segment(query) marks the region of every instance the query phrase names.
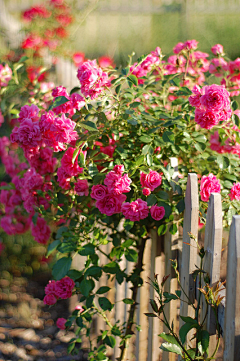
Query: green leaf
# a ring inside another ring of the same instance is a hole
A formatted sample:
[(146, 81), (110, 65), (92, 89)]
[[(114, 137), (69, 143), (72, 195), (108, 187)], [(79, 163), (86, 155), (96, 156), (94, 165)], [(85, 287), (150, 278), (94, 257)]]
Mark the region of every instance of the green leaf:
[(52, 243), (48, 245), (48, 248), (46, 257), (50, 257), (49, 256), (58, 246), (61, 242), (58, 238), (57, 240), (53, 241)]
[(82, 88), (79, 87), (75, 87), (70, 91), (70, 95), (71, 95), (77, 92)]
[(128, 261), (133, 262), (137, 262), (138, 256), (138, 255), (137, 251), (131, 248), (127, 248), (125, 251), (125, 256)]
[(235, 114), (234, 113), (232, 117), (234, 122), (237, 127), (239, 127), (240, 121), (239, 117)]
[(126, 304), (131, 304), (131, 306), (134, 302), (135, 301), (129, 298), (125, 298), (124, 300), (123, 298), (123, 302)]
[(155, 312), (158, 312), (158, 307), (156, 301), (154, 299), (150, 299), (150, 303), (152, 307)]
[(186, 323), (190, 323), (195, 324), (198, 322), (196, 320), (188, 316), (180, 316), (180, 318)]
[(199, 335), (199, 340), (201, 343), (203, 350), (203, 352), (207, 352), (207, 350), (209, 346), (209, 335), (208, 331), (204, 330), (200, 330)]
[(74, 270), (76, 269), (72, 269), (68, 271), (67, 275), (75, 281), (81, 277), (83, 273), (82, 271)]
[(182, 355), (182, 351), (180, 347), (174, 344), (170, 343), (163, 343), (160, 348), (161, 349), (164, 351), (171, 352), (176, 353), (174, 354)]
[(153, 156), (151, 154), (147, 154), (147, 162), (148, 166), (151, 166), (153, 162)]
[(163, 292), (163, 294), (165, 298), (164, 302), (167, 303), (171, 301), (172, 300), (176, 300), (179, 298), (174, 294), (172, 294), (167, 292)]
[(100, 307), (105, 311), (111, 311), (113, 307), (112, 303), (105, 297), (99, 297), (98, 302)]
[(58, 247), (58, 251), (62, 253), (67, 253), (75, 251), (76, 247), (76, 244), (72, 241), (67, 241), (69, 242), (64, 242)]
[(99, 172), (98, 171), (97, 166), (93, 163), (91, 163), (88, 167), (88, 171), (89, 175), (93, 178), (94, 176), (98, 175)]
[(175, 139), (174, 135), (175, 134), (170, 131), (165, 131), (162, 136), (163, 141), (166, 143), (170, 143), (174, 144), (174, 139)]
[(96, 294), (102, 294), (108, 292), (110, 289), (111, 288), (107, 286), (103, 286), (101, 287), (97, 290)]
[(228, 167), (230, 163), (228, 158), (227, 157), (222, 155), (218, 155), (217, 158), (217, 162), (219, 166), (220, 169), (223, 170), (227, 168), (228, 168)]
[(116, 336), (121, 336), (121, 332), (119, 328), (118, 329), (117, 325), (114, 325), (111, 330), (111, 333)]
[(91, 255), (95, 254), (95, 248), (93, 244), (89, 243), (85, 245), (84, 245), (79, 252), (80, 255), (85, 256)]
[(182, 213), (185, 209), (185, 200), (183, 199), (181, 199), (178, 203), (176, 207), (177, 207), (179, 213)]
[(97, 127), (95, 123), (91, 121), (84, 121), (80, 123), (79, 123), (81, 127), (90, 131), (94, 131), (94, 132), (98, 131)]
[(49, 110), (51, 110), (70, 101), (69, 99), (68, 99), (64, 96), (60, 96), (56, 97), (54, 101), (49, 108)]
[(22, 63), (29, 59), (27, 56), (22, 56), (18, 62), (18, 63)]
[(156, 317), (158, 316), (153, 313), (143, 313), (148, 317)]
[(169, 232), (173, 235), (177, 233), (178, 229), (177, 225), (175, 223), (171, 224), (171, 226), (169, 228)]
[(157, 194), (159, 198), (166, 200), (170, 199), (169, 198), (169, 194), (167, 192), (163, 191), (159, 191)]
[(142, 154), (144, 155), (148, 154), (150, 149), (152, 148), (150, 144), (145, 145), (142, 149)]
[(138, 78), (134, 75), (132, 74), (128, 76), (127, 79), (136, 86), (138, 85)]
[(186, 337), (188, 333), (192, 328), (197, 328), (195, 327), (199, 325), (196, 323), (185, 323), (181, 328), (179, 331), (179, 336), (181, 340), (182, 344), (184, 344), (186, 339)]
[(101, 267), (97, 266), (92, 266), (88, 268), (85, 273), (85, 276), (94, 276), (92, 277), (97, 278), (101, 277), (102, 273), (102, 271)]
[(141, 142), (148, 143), (152, 142), (153, 139), (151, 137), (144, 135), (139, 138), (139, 139)]
[(157, 202), (158, 201), (155, 195), (154, 194), (150, 194), (147, 198), (147, 205), (150, 206), (155, 205)]
[(116, 344), (116, 340), (114, 336), (109, 335), (107, 336), (106, 336), (105, 340), (104, 340), (106, 344), (112, 348), (114, 348)]
[(123, 225), (125, 230), (129, 231), (134, 226), (134, 222), (129, 220), (125, 220), (124, 225)]
[(166, 224), (163, 224), (159, 226), (158, 231), (158, 235), (164, 235), (167, 231), (168, 228)]
[(84, 152), (80, 152), (78, 158), (78, 163), (81, 167), (85, 167), (85, 157), (83, 153)]
[(72, 164), (74, 164), (79, 152), (79, 149), (75, 149), (75, 150), (72, 157)]
[(35, 226), (37, 223), (38, 215), (40, 215), (36, 212), (32, 218), (32, 221)]
[(237, 101), (234, 100), (231, 104), (232, 108), (234, 111), (238, 109), (238, 105)]
[(54, 264), (52, 271), (53, 278), (56, 280), (59, 280), (63, 278), (68, 272), (71, 266), (72, 262), (72, 258), (70, 257), (64, 257), (60, 259)]
[(136, 158), (135, 166), (139, 166), (144, 163), (144, 155), (142, 155)]
[(92, 279), (86, 280), (88, 279), (83, 279), (83, 280), (80, 284), (80, 292), (84, 295), (82, 296), (88, 297), (90, 293), (94, 288), (95, 285), (93, 280)]
[(173, 338), (175, 337), (169, 334), (167, 334), (164, 332), (159, 335), (159, 336), (169, 343), (176, 345), (180, 345), (179, 344), (175, 338)]
[(120, 269), (118, 264), (114, 261), (112, 262), (111, 262), (107, 264), (104, 267), (103, 265), (103, 269), (105, 273), (116, 274), (118, 272), (119, 272)]

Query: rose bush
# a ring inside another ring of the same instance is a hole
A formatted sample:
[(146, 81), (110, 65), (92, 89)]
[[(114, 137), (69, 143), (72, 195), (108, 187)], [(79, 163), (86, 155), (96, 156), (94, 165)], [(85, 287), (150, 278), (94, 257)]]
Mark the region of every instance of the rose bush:
[[(107, 322), (109, 331), (99, 335), (97, 343), (89, 343), (89, 360), (102, 360), (107, 351), (107, 347), (114, 347), (118, 336), (121, 340), (121, 354), (119, 360), (123, 360), (128, 339), (133, 331), (137, 292), (142, 283), (141, 275), (144, 249), (149, 232), (154, 229), (162, 236), (168, 229), (173, 235), (181, 223), (184, 209), (184, 195), (188, 172), (195, 172), (199, 175), (202, 217), (206, 215), (208, 200), (211, 192), (221, 192), (223, 199), (224, 225), (228, 227), (234, 214), (239, 212), (239, 121), (236, 101), (232, 98), (237, 95), (240, 72), (237, 59), (233, 62), (219, 62), (217, 84), (207, 84), (211, 64), (225, 55), (219, 44), (213, 47), (213, 58), (197, 50), (197, 41), (191, 40), (174, 47), (174, 54), (165, 60), (160, 48), (132, 63), (132, 57), (125, 68), (102, 70), (94, 60), (88, 60), (80, 64), (77, 73), (79, 87), (68, 92), (63, 86), (55, 87), (48, 97), (35, 89), (41, 89), (41, 83), (31, 87), (28, 100), (22, 101), (22, 106), (6, 103), (7, 93), (12, 85), (17, 86), (15, 77), (0, 79), (2, 99), (1, 106), (5, 118), (12, 122), (12, 114), (17, 115), (10, 139), (3, 137), (0, 141), (1, 156), (11, 180), (9, 184), (2, 184), (0, 198), (2, 206), (1, 226), (7, 234), (22, 233), (30, 227), (35, 241), (48, 245), (47, 256), (56, 252), (57, 260), (52, 269), (53, 279), (46, 287), (45, 303), (52, 305), (62, 298), (68, 298), (75, 293), (80, 295), (81, 310), (76, 309), (67, 321), (59, 319), (59, 328), (70, 328), (72, 324), (77, 323), (76, 339), (71, 340), (69, 351), (73, 352), (81, 334), (90, 335), (92, 317), (97, 314)], [(119, 283), (128, 282), (132, 292), (131, 298), (123, 301), (131, 305), (127, 321), (111, 324), (107, 316), (114, 306), (106, 295), (110, 288), (106, 286), (96, 289), (95, 284), (104, 274), (115, 279)], [(86, 261), (82, 270), (71, 269), (73, 257), (78, 254), (84, 257)], [(130, 274), (119, 265), (123, 257), (136, 265)], [(178, 179), (170, 160), (173, 156), (178, 159)], [(101, 264), (99, 255), (102, 251), (109, 261)], [(102, 246), (111, 243), (109, 253), (102, 250)], [(16, 156), (16, 148), (23, 159), (22, 164)], [(17, 75), (17, 64), (12, 70)]]

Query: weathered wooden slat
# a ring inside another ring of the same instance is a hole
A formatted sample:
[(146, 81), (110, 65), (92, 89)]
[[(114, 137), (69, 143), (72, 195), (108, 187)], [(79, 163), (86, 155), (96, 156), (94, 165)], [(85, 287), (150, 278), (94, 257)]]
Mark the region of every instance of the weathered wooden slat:
[[(210, 197), (207, 213), (205, 232), (204, 248), (205, 250), (204, 267), (204, 271), (209, 275), (210, 281), (210, 287), (216, 286), (220, 278), (221, 251), (222, 247), (222, 212), (221, 195), (218, 193), (212, 193)], [(215, 335), (216, 333), (216, 319), (213, 311), (211, 307), (212, 306), (208, 306), (208, 312), (204, 327), (212, 336), (210, 336), (209, 351), (209, 355), (211, 355), (215, 349), (217, 340)], [(207, 311), (207, 307), (204, 297), (202, 303), (202, 310), (201, 314), (203, 320)]]
[[(180, 270), (181, 284), (184, 290), (186, 295), (182, 292), (181, 298), (182, 300), (180, 306), (180, 314), (183, 316), (187, 316), (194, 317), (194, 310), (187, 304), (188, 300), (186, 296), (187, 295), (190, 300), (194, 302), (195, 298), (195, 284), (192, 275), (191, 275), (195, 268), (197, 261), (197, 247), (195, 241), (189, 237), (189, 233), (190, 233), (197, 237), (198, 233), (199, 204), (198, 193), (198, 182), (197, 175), (189, 173), (188, 177), (187, 186), (185, 200), (185, 211), (184, 215), (183, 236), (182, 258), (182, 262)], [(190, 347), (191, 344), (190, 340), (193, 334), (190, 331), (187, 336), (187, 342)], [(180, 327), (184, 324), (180, 319)]]
[(240, 220), (240, 214), (232, 217), (233, 218), (230, 230), (228, 249), (227, 269), (226, 288), (226, 304), (225, 313), (224, 336), (224, 361), (236, 361), (240, 360), (240, 290)]

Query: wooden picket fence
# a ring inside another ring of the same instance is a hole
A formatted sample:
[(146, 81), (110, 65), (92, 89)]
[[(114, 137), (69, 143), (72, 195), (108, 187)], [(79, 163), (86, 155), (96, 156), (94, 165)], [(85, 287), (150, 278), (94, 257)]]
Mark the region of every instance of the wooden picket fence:
[[(163, 236), (158, 236), (156, 231), (152, 232), (151, 237), (148, 239), (144, 256), (144, 269), (142, 276), (144, 283), (138, 295), (138, 306), (136, 318), (136, 323), (141, 325), (142, 330), (132, 337), (129, 344), (127, 360), (134, 361), (176, 361), (176, 355), (160, 351), (161, 341), (159, 335), (162, 331), (169, 332), (157, 318), (147, 318), (144, 313), (152, 311), (149, 300), (154, 297), (154, 291), (149, 285), (149, 276), (152, 280), (157, 273), (160, 282), (164, 275), (171, 275), (165, 285), (165, 291), (174, 293), (178, 288), (177, 280), (172, 271), (170, 259), (178, 259), (181, 282), (186, 293), (191, 300), (195, 300), (198, 292), (198, 285), (193, 279), (192, 272), (199, 263), (198, 249), (194, 240), (189, 237), (189, 233), (198, 236), (199, 209), (199, 201), (198, 180), (196, 174), (189, 174), (188, 179), (185, 200), (184, 224), (182, 235), (181, 230), (173, 236), (168, 232)], [(224, 351), (223, 356), (218, 356), (216, 360), (231, 361), (240, 360), (240, 259), (240, 214), (233, 217), (229, 236), (226, 284), (226, 289), (221, 292), (221, 296), (225, 296), (218, 309), (218, 319), (221, 326), (224, 345)], [(204, 246), (206, 253), (204, 260), (204, 270), (210, 275), (210, 286), (215, 286), (220, 279), (222, 240), (222, 218), (221, 195), (213, 192), (210, 197), (206, 221)], [(107, 285), (112, 287), (107, 296), (112, 302), (116, 302), (115, 310), (108, 315), (112, 324), (119, 320), (123, 324), (127, 319), (129, 306), (118, 301), (131, 297), (131, 292), (126, 282), (120, 285), (116, 282), (108, 280), (106, 276), (96, 287)], [(186, 296), (181, 295), (182, 302), (176, 301), (167, 304), (166, 313), (169, 320), (174, 322), (175, 331), (180, 329), (182, 323), (178, 315), (194, 317), (193, 311), (186, 301)], [(209, 349), (212, 353), (216, 344), (216, 325), (215, 318), (210, 308), (204, 326), (210, 333), (210, 342)], [(94, 330), (93, 334), (97, 335), (100, 331), (106, 329), (104, 323), (101, 319), (97, 318), (94, 321)], [(120, 265), (121, 269), (125, 269), (128, 274), (134, 265), (124, 259)], [(116, 360), (119, 355), (118, 344), (112, 352), (112, 360)], [(104, 255), (100, 253), (100, 262), (102, 266), (107, 261)], [(84, 257), (80, 257), (73, 262), (83, 265)], [(192, 332), (188, 332), (187, 341), (190, 346)], [(109, 250), (110, 245), (105, 245), (105, 251)], [(82, 346), (87, 348), (88, 344), (84, 342)], [(203, 303), (202, 314), (206, 311)]]

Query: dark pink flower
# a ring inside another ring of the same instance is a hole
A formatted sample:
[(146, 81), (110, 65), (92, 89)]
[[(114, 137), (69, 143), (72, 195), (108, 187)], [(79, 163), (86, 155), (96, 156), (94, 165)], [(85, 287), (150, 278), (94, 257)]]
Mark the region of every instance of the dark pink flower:
[(78, 155), (80, 152), (80, 148), (74, 162), (72, 162), (74, 151), (75, 153), (75, 148), (69, 147), (63, 156), (61, 160), (61, 164), (64, 171), (70, 176), (76, 176), (83, 172), (83, 168), (80, 168), (78, 164)]
[(135, 201), (131, 202), (132, 203), (127, 202), (122, 205), (122, 212), (124, 216), (126, 219), (130, 219), (130, 221), (139, 221), (147, 217), (149, 213), (149, 209), (147, 205), (147, 202), (144, 201), (139, 198)]
[(203, 94), (200, 99), (200, 102), (202, 106), (209, 110), (218, 112), (228, 108), (230, 108), (230, 100), (229, 96), (230, 96), (229, 92), (227, 91), (225, 87), (218, 85), (214, 84), (212, 85), (203, 87), (202, 90)]
[(33, 105), (26, 105), (22, 107), (21, 108), (19, 115), (18, 121), (21, 123), (26, 119), (31, 119), (33, 123), (34, 122), (37, 122), (39, 119), (38, 115), (39, 111), (39, 109), (36, 105), (32, 104)]
[(236, 183), (234, 183), (229, 195), (231, 200), (235, 200), (239, 201), (240, 199), (240, 183), (238, 182)]
[(32, 234), (34, 238), (38, 243), (45, 244), (47, 243), (50, 237), (51, 233), (51, 231), (45, 220), (39, 216), (37, 219), (37, 222), (35, 226), (33, 222), (31, 225), (31, 228)]
[(86, 179), (78, 179), (76, 183), (75, 184), (75, 188), (74, 188), (76, 193), (80, 196), (85, 196), (83, 195), (87, 196), (89, 192), (89, 187), (88, 183)]
[(56, 281), (55, 289), (55, 293), (59, 298), (64, 299), (70, 298), (72, 295), (72, 291), (75, 286), (75, 284), (73, 280), (70, 277), (66, 276), (60, 280)]
[(218, 179), (211, 173), (207, 176), (203, 176), (201, 179), (200, 191), (201, 199), (201, 200), (208, 203), (211, 193), (215, 192), (216, 193), (220, 193), (221, 189), (220, 183)]
[(65, 318), (58, 318), (56, 324), (58, 328), (62, 330), (66, 329), (66, 326), (65, 325), (67, 321)]
[(100, 200), (104, 198), (108, 193), (108, 188), (106, 186), (102, 185), (93, 185), (92, 188), (91, 193), (91, 197), (96, 200)]
[(143, 188), (142, 191), (143, 195), (148, 196), (151, 194), (151, 189), (149, 188)]
[(44, 304), (49, 305), (54, 305), (57, 301), (57, 299), (54, 294), (46, 294), (43, 300)]
[(114, 214), (122, 212), (121, 211), (122, 203), (126, 200), (126, 196), (122, 194), (118, 195), (112, 194), (107, 194), (105, 197), (99, 200), (97, 200), (96, 205), (96, 206), (102, 214), (107, 214), (105, 215), (110, 216)]
[(156, 205), (153, 205), (150, 210), (151, 215), (153, 219), (158, 221), (162, 219), (163, 218), (165, 214), (165, 210), (163, 206), (160, 206), (160, 207)]
[(223, 55), (224, 53), (223, 46), (221, 44), (218, 44), (214, 45), (211, 49), (212, 53), (216, 56), (219, 55)]
[(156, 188), (161, 185), (162, 178), (160, 174), (155, 171), (149, 170), (151, 171), (147, 174), (142, 172), (140, 174), (140, 178), (141, 186), (144, 188), (148, 188), (152, 191)]

